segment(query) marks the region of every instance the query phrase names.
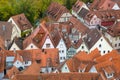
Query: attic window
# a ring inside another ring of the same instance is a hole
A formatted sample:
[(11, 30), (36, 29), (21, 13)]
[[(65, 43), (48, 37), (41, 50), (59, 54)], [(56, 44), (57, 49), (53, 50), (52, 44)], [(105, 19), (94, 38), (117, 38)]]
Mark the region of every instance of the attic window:
[(50, 48), (50, 43), (48, 43), (47, 45), (46, 43), (46, 48)]

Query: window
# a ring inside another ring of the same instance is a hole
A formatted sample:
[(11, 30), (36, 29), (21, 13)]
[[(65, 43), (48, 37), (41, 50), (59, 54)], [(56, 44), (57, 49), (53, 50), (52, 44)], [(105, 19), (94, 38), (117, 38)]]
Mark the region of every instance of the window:
[(31, 45), (31, 48), (33, 48), (33, 45)]
[(120, 47), (120, 42), (119, 45)]
[(67, 67), (64, 68), (67, 69)]
[(65, 57), (62, 58), (65, 60)]
[(102, 52), (105, 53), (105, 51)]
[(62, 50), (62, 53), (64, 53), (64, 50)]
[(60, 57), (60, 60), (62, 60), (62, 57)]
[(115, 44), (115, 47), (117, 47), (117, 44)]
[(108, 49), (108, 54), (110, 52)]
[(82, 49), (84, 49), (84, 46), (82, 46)]
[(25, 61), (25, 64), (28, 64), (28, 61)]
[(98, 46), (101, 47), (101, 44)]
[(100, 40), (103, 41), (103, 39)]
[(46, 48), (50, 48), (50, 44), (48, 44), (50, 43), (46, 44)]

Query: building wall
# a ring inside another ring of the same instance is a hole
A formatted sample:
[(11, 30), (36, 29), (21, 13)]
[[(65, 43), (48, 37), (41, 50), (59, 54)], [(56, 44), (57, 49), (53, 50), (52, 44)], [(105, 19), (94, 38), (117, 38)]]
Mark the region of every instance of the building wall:
[(65, 44), (63, 40), (62, 38), (56, 48), (58, 48), (59, 52), (59, 61), (62, 62), (66, 60), (66, 53), (67, 49)]
[(14, 23), (15, 29), (16, 27), (17, 37), (21, 37), (21, 31), (19, 27), (17, 25), (11, 17), (8, 21), (9, 23), (10, 21), (13, 25)]
[(105, 40), (103, 36), (96, 42), (96, 43), (90, 50), (90, 52), (97, 48), (98, 48), (99, 52), (100, 50), (101, 55), (104, 55), (109, 52), (113, 50), (112, 46)]
[[(52, 42), (53, 41), (51, 41), (49, 36), (48, 35), (43, 45), (42, 49), (47, 49), (54, 48), (54, 46)], [(48, 44), (51, 46), (47, 47), (47, 45)]]
[(95, 26), (99, 24), (100, 25), (101, 24), (101, 20), (98, 18), (97, 17), (95, 14), (91, 20), (90, 19), (90, 24), (91, 26)]
[(23, 65), (26, 66), (30, 66), (32, 63), (32, 61), (27, 61), (27, 63), (25, 62), (23, 62)]
[(19, 37), (17, 30), (17, 29), (14, 25), (12, 29), (12, 31), (11, 40), (12, 42), (15, 37)]
[(77, 54), (79, 51), (84, 51), (88, 53), (89, 51), (87, 47), (84, 42), (80, 45), (80, 47), (76, 50)]
[(72, 57), (76, 54), (76, 49), (71, 46), (67, 51), (67, 59), (68, 59)]
[(9, 50), (11, 51), (16, 50), (21, 50), (14, 42)]
[(69, 73), (70, 72), (69, 69), (65, 63), (61, 69), (61, 72), (64, 73)]
[(69, 13), (64, 13), (58, 21), (59, 22), (64, 22), (68, 21), (70, 17), (71, 17), (73, 16)]
[(37, 49), (40, 49), (32, 43), (26, 47), (25, 50)]
[(120, 10), (120, 8), (116, 2), (112, 9), (115, 10)]
[(106, 38), (107, 38), (112, 45), (113, 48), (116, 49), (120, 49), (120, 36), (114, 37), (113, 37), (107, 33), (105, 33)]
[(89, 72), (92, 73), (98, 73), (95, 67), (96, 66), (92, 66), (92, 67)]
[(16, 61), (15, 62), (13, 65), (18, 68), (21, 67), (23, 67), (24, 69), (24, 65), (22, 64), (23, 63), (18, 60)]

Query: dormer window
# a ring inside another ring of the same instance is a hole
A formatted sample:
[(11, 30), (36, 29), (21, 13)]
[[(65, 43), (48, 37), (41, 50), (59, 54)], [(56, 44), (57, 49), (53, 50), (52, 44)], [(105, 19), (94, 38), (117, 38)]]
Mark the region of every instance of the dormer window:
[(107, 78), (112, 78), (114, 75), (114, 70), (109, 66), (110, 67), (106, 67), (103, 69)]

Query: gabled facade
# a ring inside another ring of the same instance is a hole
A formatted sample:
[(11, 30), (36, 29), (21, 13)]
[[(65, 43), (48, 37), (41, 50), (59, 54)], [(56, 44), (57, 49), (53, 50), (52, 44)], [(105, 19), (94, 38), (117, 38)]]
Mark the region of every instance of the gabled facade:
[(48, 8), (46, 13), (49, 19), (54, 20), (52, 21), (63, 22), (67, 22), (72, 15), (70, 13), (65, 6), (62, 5), (55, 2), (51, 3), (51, 4)]
[(91, 10), (108, 10), (112, 9), (115, 10), (119, 10), (120, 9), (119, 5), (119, 1), (117, 0), (99, 0), (101, 1), (97, 0), (94, 0), (90, 7)]
[(104, 54), (108, 53), (113, 50), (113, 49), (110, 43), (109, 44), (109, 40), (108, 42), (107, 40), (101, 32), (100, 33), (97, 29), (93, 29), (88, 33), (87, 34), (86, 38), (84, 38), (85, 43), (88, 48), (88, 49), (90, 52), (95, 49), (98, 48), (99, 52), (100, 50), (101, 55), (106, 55)]
[(19, 38), (15, 38), (11, 44), (10, 48), (9, 49), (10, 51), (17, 50), (22, 50), (23, 48), (23, 39)]
[(50, 38), (50, 36), (47, 36), (44, 43), (42, 47), (42, 49), (47, 49), (54, 48), (54, 46)]
[[(27, 31), (31, 31), (32, 30), (32, 26), (30, 22), (28, 20), (24, 14), (24, 13), (21, 14), (10, 17), (11, 18), (7, 21), (11, 23), (15, 26), (15, 29), (13, 29), (17, 32), (15, 33), (14, 33), (15, 35), (16, 33), (17, 37), (21, 37), (21, 33)], [(26, 35), (28, 35), (27, 33)]]
[(59, 58), (60, 62), (64, 62), (66, 60), (67, 56), (66, 52), (67, 54), (67, 49), (65, 44), (62, 38), (61, 38), (59, 43), (58, 44), (56, 48), (58, 48), (59, 52)]
[(120, 47), (120, 33), (119, 35), (120, 29), (120, 22), (117, 22), (117, 23), (107, 29), (107, 33), (106, 31), (105, 36), (109, 41), (112, 45), (112, 46), (114, 49), (118, 49), (119, 51)]
[(77, 16), (77, 20), (78, 19), (83, 22), (84, 22), (84, 18), (85, 16), (89, 11), (89, 9), (85, 3), (81, 1), (77, 0), (75, 4), (73, 5), (72, 10), (72, 16), (73, 14), (76, 18)]
[(44, 49), (48, 49), (56, 47), (54, 45), (54, 43), (50, 34), (46, 27), (45, 23), (41, 23), (43, 24), (40, 24), (40, 26), (38, 26), (32, 34), (23, 41), (23, 48), (27, 50), (28, 49), (39, 49), (37, 48)]

